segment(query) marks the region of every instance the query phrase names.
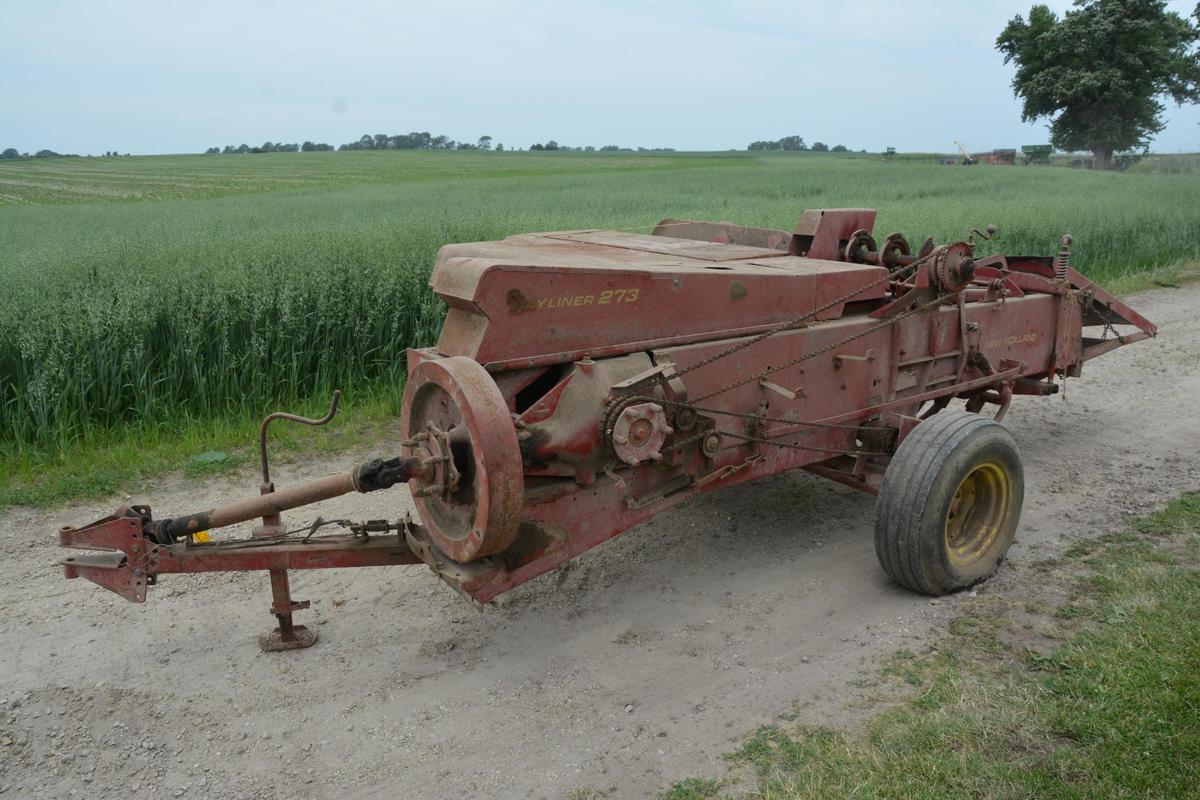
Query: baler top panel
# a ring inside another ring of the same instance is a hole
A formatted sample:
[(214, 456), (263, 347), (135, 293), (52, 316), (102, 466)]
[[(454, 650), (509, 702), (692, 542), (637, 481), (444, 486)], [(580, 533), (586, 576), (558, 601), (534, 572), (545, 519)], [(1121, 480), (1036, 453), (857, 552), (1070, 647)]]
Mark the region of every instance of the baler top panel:
[[(440, 250), (430, 286), (451, 307), (436, 349), (443, 356), (467, 356), (494, 369), (571, 360), (583, 355), (612, 355), (675, 343), (713, 339), (754, 332), (845, 297), (846, 302), (883, 299), (887, 289), (887, 270), (877, 266), (794, 256), (781, 249), (614, 231), (587, 230), (513, 236), (501, 241), (449, 245)], [(820, 312), (818, 320), (841, 316), (842, 303)]]

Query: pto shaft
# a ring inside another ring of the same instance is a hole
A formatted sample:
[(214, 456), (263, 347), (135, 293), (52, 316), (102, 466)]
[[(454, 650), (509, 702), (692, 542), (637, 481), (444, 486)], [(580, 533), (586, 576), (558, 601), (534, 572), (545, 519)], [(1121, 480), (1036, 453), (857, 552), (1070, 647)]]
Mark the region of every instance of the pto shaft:
[(170, 544), (186, 536), (213, 529), (229, 526), (262, 517), (276, 517), (284, 511), (311, 504), (356, 491), (365, 493), (387, 488), (423, 474), (424, 468), (419, 458), (375, 459), (361, 464), (349, 472), (326, 477), (214, 508), (208, 511), (155, 521), (148, 524), (144, 532), (148, 537), (161, 544)]

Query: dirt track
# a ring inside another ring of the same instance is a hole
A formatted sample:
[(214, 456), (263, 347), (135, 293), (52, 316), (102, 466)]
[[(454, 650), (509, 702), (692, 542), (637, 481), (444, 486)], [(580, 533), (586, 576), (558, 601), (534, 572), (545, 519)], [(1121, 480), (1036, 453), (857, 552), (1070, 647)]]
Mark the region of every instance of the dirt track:
[[(795, 709), (806, 720), (846, 719), (847, 683), (869, 669), (875, 655), (925, 638), (953, 613), (954, 598), (934, 603), (890, 585), (874, 561), (871, 498), (803, 474), (784, 475), (692, 501), (502, 598), (498, 606), (478, 613), (421, 567), (295, 574), (293, 593), (314, 602), (302, 621), (316, 623), (322, 640), (308, 652), (263, 655), (253, 637), (268, 626), (269, 588), (263, 575), (167, 576), (145, 606), (132, 605), (86, 582), (61, 580), (53, 530), (104, 515), (125, 498), (50, 513), (16, 510), (0, 515), (0, 794), (4, 797), (167, 797), (256, 798), (558, 798), (580, 786), (613, 791), (612, 797), (651, 797), (679, 777), (723, 772), (719, 755), (753, 726)], [(1067, 400), (1018, 398), (1008, 420), (1025, 454), (1028, 494), (1013, 560), (1046, 558), (1072, 538), (1108, 528), (1199, 483), (1200, 283), (1132, 298), (1132, 304), (1160, 325), (1160, 338), (1105, 355), (1069, 384)], [(253, 491), (253, 477), (205, 486), (177, 481), (147, 499), (163, 514), (195, 510)], [(402, 489), (321, 506), (322, 516), (392, 517), (409, 506)], [(280, 484), (350, 466), (364, 455), (355, 452), (318, 468), (279, 470)]]

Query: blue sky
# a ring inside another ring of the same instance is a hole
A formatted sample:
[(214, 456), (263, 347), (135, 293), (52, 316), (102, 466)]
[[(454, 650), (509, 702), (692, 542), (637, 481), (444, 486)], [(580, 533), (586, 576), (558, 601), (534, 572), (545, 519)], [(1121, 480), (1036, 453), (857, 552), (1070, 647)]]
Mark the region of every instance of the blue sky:
[[(876, 0), (715, 3), (671, 1), (650, 3), (496, 2), (253, 2), (92, 2), (2, 0), (0, 61), (0, 146), (95, 154), (109, 149), (137, 153), (197, 152), (214, 145), (306, 140), (344, 143), (367, 133), (425, 130), (468, 141), (487, 133), (506, 145), (525, 147), (551, 138), (570, 145), (670, 146), (680, 149), (742, 149), (752, 140), (799, 134), (807, 139), (858, 148), (951, 151), (956, 137), (974, 151), (1046, 141), (1044, 124), (1023, 125), (1010, 88), (1011, 73), (992, 43), (1012, 15), (1027, 12), (1032, 2), (927, 0), (916, 4)], [(1200, 107), (1168, 107), (1168, 125), (1152, 147), (1167, 152), (1200, 150)], [(1170, 5), (1185, 14), (1195, 5), (1189, 0)], [(1048, 3), (1061, 12), (1069, 2)]]

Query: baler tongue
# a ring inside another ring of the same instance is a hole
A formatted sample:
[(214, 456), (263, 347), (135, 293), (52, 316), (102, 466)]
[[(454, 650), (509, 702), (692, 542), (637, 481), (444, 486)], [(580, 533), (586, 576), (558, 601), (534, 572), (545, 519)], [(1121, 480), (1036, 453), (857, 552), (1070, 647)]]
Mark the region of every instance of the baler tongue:
[[(263, 480), (259, 496), (201, 512), (155, 521), (148, 506), (120, 507), (114, 514), (81, 528), (66, 525), (58, 531), (60, 546), (104, 552), (66, 558), (62, 563), (66, 578), (85, 578), (134, 602), (145, 602), (148, 586), (154, 586), (160, 573), (266, 570), (270, 573), (273, 597), (272, 612), (278, 619), (278, 628), (259, 639), (264, 650), (292, 649), (313, 644), (317, 634), (292, 623), (292, 613), (309, 605), (291, 600), (287, 570), (419, 563), (406, 540), (406, 521), (374, 520), (357, 524), (342, 520), (326, 522), (318, 518), (300, 539), (282, 525), (281, 512), (353, 492), (368, 493), (431, 474), (437, 461), (421, 450), (413, 457), (370, 460), (345, 473), (336, 474), (277, 491), (270, 479), (266, 442), (270, 422), (283, 419), (309, 425), (324, 425), (336, 414), (340, 392), (335, 392), (328, 415), (318, 420), (278, 412), (263, 419), (259, 441)], [(250, 539), (206, 542), (208, 530), (246, 522), (261, 517), (262, 523)], [(333, 523), (349, 530), (348, 534), (314, 536), (319, 528)]]
[[(66, 578), (84, 578), (137, 603), (146, 601), (147, 587), (155, 585), (160, 574), (229, 571), (268, 570), (271, 578), (273, 601), (271, 611), (278, 619), (278, 628), (259, 638), (264, 650), (290, 649), (315, 643), (316, 633), (292, 624), (292, 613), (309, 605), (291, 599), (288, 578), (288, 570), (395, 565), (421, 563), (406, 540), (411, 524), (406, 521), (373, 520), (361, 524), (338, 520), (327, 523), (319, 519), (305, 530), (235, 540), (195, 542), (197, 531), (170, 542), (161, 539), (164, 532), (178, 527), (180, 521), (222, 517), (231, 509), (252, 507), (256, 501), (243, 502), (172, 520), (153, 520), (148, 506), (121, 507), (117, 512), (82, 528), (62, 527), (59, 532), (60, 546), (103, 552), (65, 558), (63, 565)], [(270, 503), (271, 495), (264, 495), (255, 507), (275, 513), (295, 506)], [(337, 524), (349, 531), (341, 534), (314, 536), (315, 531), (327, 524)], [(331, 479), (324, 479), (297, 489), (330, 485)]]
[(148, 578), (145, 571), (148, 543), (143, 537), (141, 512), (150, 513), (147, 507), (137, 507), (138, 510), (123, 507), (114, 514), (82, 528), (65, 526), (59, 529), (59, 544), (64, 547), (108, 551), (100, 554), (67, 557), (63, 562), (65, 576), (70, 579), (82, 577), (114, 592), (131, 601), (140, 603), (146, 600), (147, 585), (153, 585), (153, 578)]

